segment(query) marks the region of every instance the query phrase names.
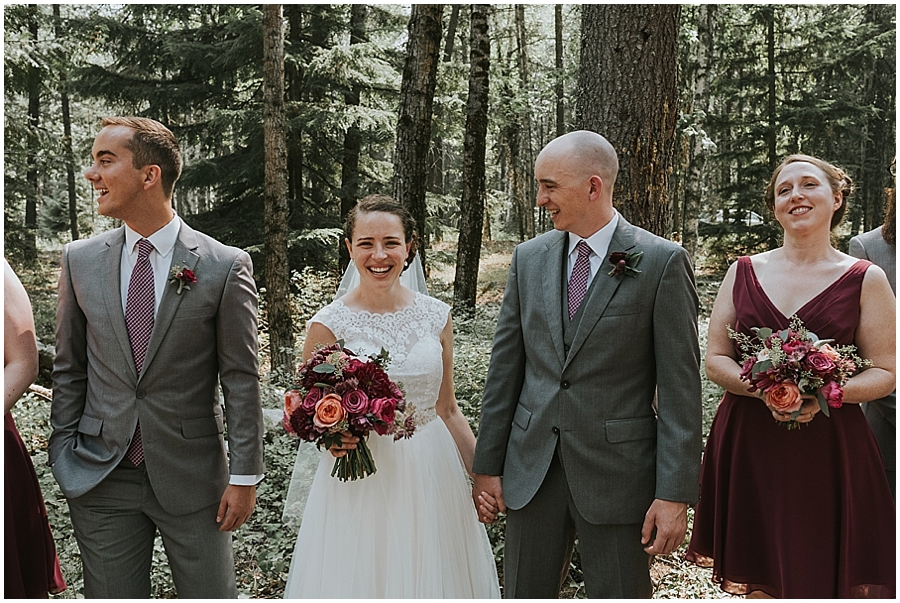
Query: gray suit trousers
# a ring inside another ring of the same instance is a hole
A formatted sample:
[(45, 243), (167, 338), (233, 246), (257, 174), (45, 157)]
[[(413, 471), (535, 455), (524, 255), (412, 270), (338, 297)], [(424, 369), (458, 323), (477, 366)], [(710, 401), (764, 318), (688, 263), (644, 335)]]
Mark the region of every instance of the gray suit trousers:
[(577, 538), (586, 591), (588, 598), (648, 598), (653, 594), (649, 574), (650, 556), (646, 554), (640, 541), (641, 524), (607, 525), (591, 524), (582, 517), (575, 506), (557, 450), (541, 486), (531, 501), (520, 510), (508, 509), (504, 559), (504, 598), (557, 598), (568, 572), (575, 543)]
[(149, 598), (151, 594), (150, 572), (155, 536), (158, 529), (165, 547), (178, 598), (237, 598), (231, 533), (219, 531), (215, 520), (218, 504), (184, 515), (174, 516), (165, 512), (154, 494), (144, 465), (136, 467), (125, 459), (99, 484), (83, 495), (68, 499), (71, 518), (83, 562), (85, 598)]

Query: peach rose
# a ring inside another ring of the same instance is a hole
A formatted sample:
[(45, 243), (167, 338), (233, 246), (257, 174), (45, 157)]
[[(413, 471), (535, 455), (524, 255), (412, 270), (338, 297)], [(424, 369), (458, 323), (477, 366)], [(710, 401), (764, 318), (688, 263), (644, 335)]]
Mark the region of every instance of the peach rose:
[(285, 392), (285, 412), (290, 415), (302, 404), (303, 398), (298, 390), (289, 390)]
[(776, 410), (783, 413), (791, 413), (799, 410), (802, 405), (802, 399), (800, 390), (795, 384), (787, 382), (776, 385), (766, 393), (766, 400), (769, 405)]
[(833, 362), (837, 362), (840, 358), (840, 354), (833, 348), (828, 344), (823, 344), (818, 347), (818, 351), (827, 357)]
[(333, 393), (329, 393), (317, 402), (315, 409), (314, 424), (320, 428), (329, 428), (339, 423), (344, 417), (345, 413), (341, 403), (341, 397)]

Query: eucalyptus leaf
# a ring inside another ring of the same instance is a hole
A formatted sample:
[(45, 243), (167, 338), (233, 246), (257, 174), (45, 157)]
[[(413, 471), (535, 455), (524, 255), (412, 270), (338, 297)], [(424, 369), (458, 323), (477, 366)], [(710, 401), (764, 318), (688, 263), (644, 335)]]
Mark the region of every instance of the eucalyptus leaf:
[(773, 330), (767, 327), (763, 327), (755, 330), (757, 335), (760, 340), (764, 340), (768, 338), (772, 334)]
[(333, 373), (336, 371), (336, 367), (329, 363), (321, 363), (313, 368), (314, 372), (322, 374), (327, 373)]
[(827, 401), (821, 392), (817, 392), (816, 396), (820, 406), (821, 410), (825, 416), (830, 418), (830, 408), (827, 403)]

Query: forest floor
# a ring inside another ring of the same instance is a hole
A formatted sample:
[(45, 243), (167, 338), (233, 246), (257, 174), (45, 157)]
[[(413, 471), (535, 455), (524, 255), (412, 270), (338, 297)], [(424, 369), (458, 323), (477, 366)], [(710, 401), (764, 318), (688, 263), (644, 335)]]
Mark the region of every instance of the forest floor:
[[(235, 532), (234, 541), (237, 581), (240, 598), (282, 598), (296, 536), (296, 528), (282, 522), (283, 501), (291, 475), (297, 442), (286, 435), (277, 419), (282, 404), (280, 389), (270, 384), (264, 374), (262, 381), (263, 407), (268, 410), (265, 434), (266, 479), (257, 488), (257, 508), (247, 524)], [(488, 242), (483, 249), (479, 275), (478, 306), (474, 316), (455, 318), (455, 383), (459, 405), (476, 432), (480, 405), (480, 393), (488, 365), (493, 334), (513, 247), (512, 242)], [(80, 557), (69, 520), (67, 504), (47, 465), (47, 439), (49, 435), (49, 401), (35, 394), (24, 396), (13, 410), (20, 432), (31, 453), (44, 495), (62, 568), (70, 589), (52, 598), (83, 598)], [(711, 580), (711, 570), (699, 568), (684, 560), (685, 544), (670, 556), (653, 558), (651, 574), (655, 588), (654, 598), (728, 598)], [(55, 306), (54, 268), (48, 268), (46, 273), (29, 275), (23, 279), (32, 297), (39, 335), (44, 342), (52, 342), (52, 323)], [(451, 302), (455, 245), (441, 242), (429, 251), (428, 260), (432, 268), (428, 281), (431, 294), (447, 302)], [(304, 291), (296, 305), (304, 315), (296, 317), (297, 324), (304, 324), (314, 310), (330, 301), (334, 278), (305, 271), (302, 279)], [(157, 537), (152, 576), (153, 597), (174, 598), (175, 593), (162, 541)], [(701, 301), (700, 335), (704, 348), (709, 314), (721, 276), (699, 276), (697, 286)], [(561, 597), (566, 598), (585, 598), (577, 549)], [(722, 391), (703, 377), (704, 435), (708, 430)], [(488, 528), (502, 581), (503, 521)], [(689, 510), (689, 539), (692, 514)], [(48, 266), (59, 265), (50, 259)]]

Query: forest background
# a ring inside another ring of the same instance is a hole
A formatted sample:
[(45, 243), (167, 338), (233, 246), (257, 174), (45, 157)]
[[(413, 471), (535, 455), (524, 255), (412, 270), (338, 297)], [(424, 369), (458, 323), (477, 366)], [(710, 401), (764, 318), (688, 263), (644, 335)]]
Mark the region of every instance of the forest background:
[[(260, 297), (260, 355), (265, 406), (275, 418), (304, 337), (306, 320), (330, 299), (347, 259), (342, 243), (342, 218), (357, 199), (371, 193), (388, 193), (409, 206), (420, 223), (431, 292), (455, 306), (457, 398), (477, 434), (480, 394), (512, 245), (553, 228), (544, 212), (534, 207), (533, 161), (543, 145), (559, 134), (581, 128), (599, 131), (619, 150), (622, 167), (615, 195), (617, 207), (630, 221), (686, 246), (694, 259), (702, 306), (701, 336), (724, 268), (738, 256), (777, 247), (781, 230), (761, 201), (766, 179), (783, 156), (800, 151), (844, 166), (857, 184), (844, 223), (835, 233), (835, 244), (844, 251), (850, 237), (881, 224), (896, 146), (896, 7), (892, 5), (365, 5), (126, 5), (42, 4), (4, 6), (4, 253), (31, 295), (42, 356), (41, 386), (48, 387), (54, 340), (55, 289), (61, 245), (118, 226), (97, 213), (93, 189), (81, 175), (90, 164), (90, 149), (102, 116), (128, 114), (156, 118), (170, 127), (181, 142), (186, 166), (173, 198), (178, 214), (194, 227), (252, 254)], [(235, 536), (240, 592), (249, 597), (281, 596), (296, 532), (279, 517), (296, 446), (273, 420), (266, 432), (267, 479), (260, 485), (257, 512)], [(32, 392), (13, 411), (38, 471), (69, 588), (64, 598), (81, 593), (80, 564), (63, 497), (46, 467), (49, 400)], [(685, 564), (680, 553), (653, 562), (657, 597), (721, 597), (706, 572)], [(157, 563), (153, 579), (155, 596), (175, 595), (164, 563)], [(721, 391), (704, 380), (705, 434)], [(565, 595), (584, 596), (576, 554)], [(502, 556), (502, 524), (488, 529), (499, 561)], [(158, 542), (157, 562), (166, 555)]]

